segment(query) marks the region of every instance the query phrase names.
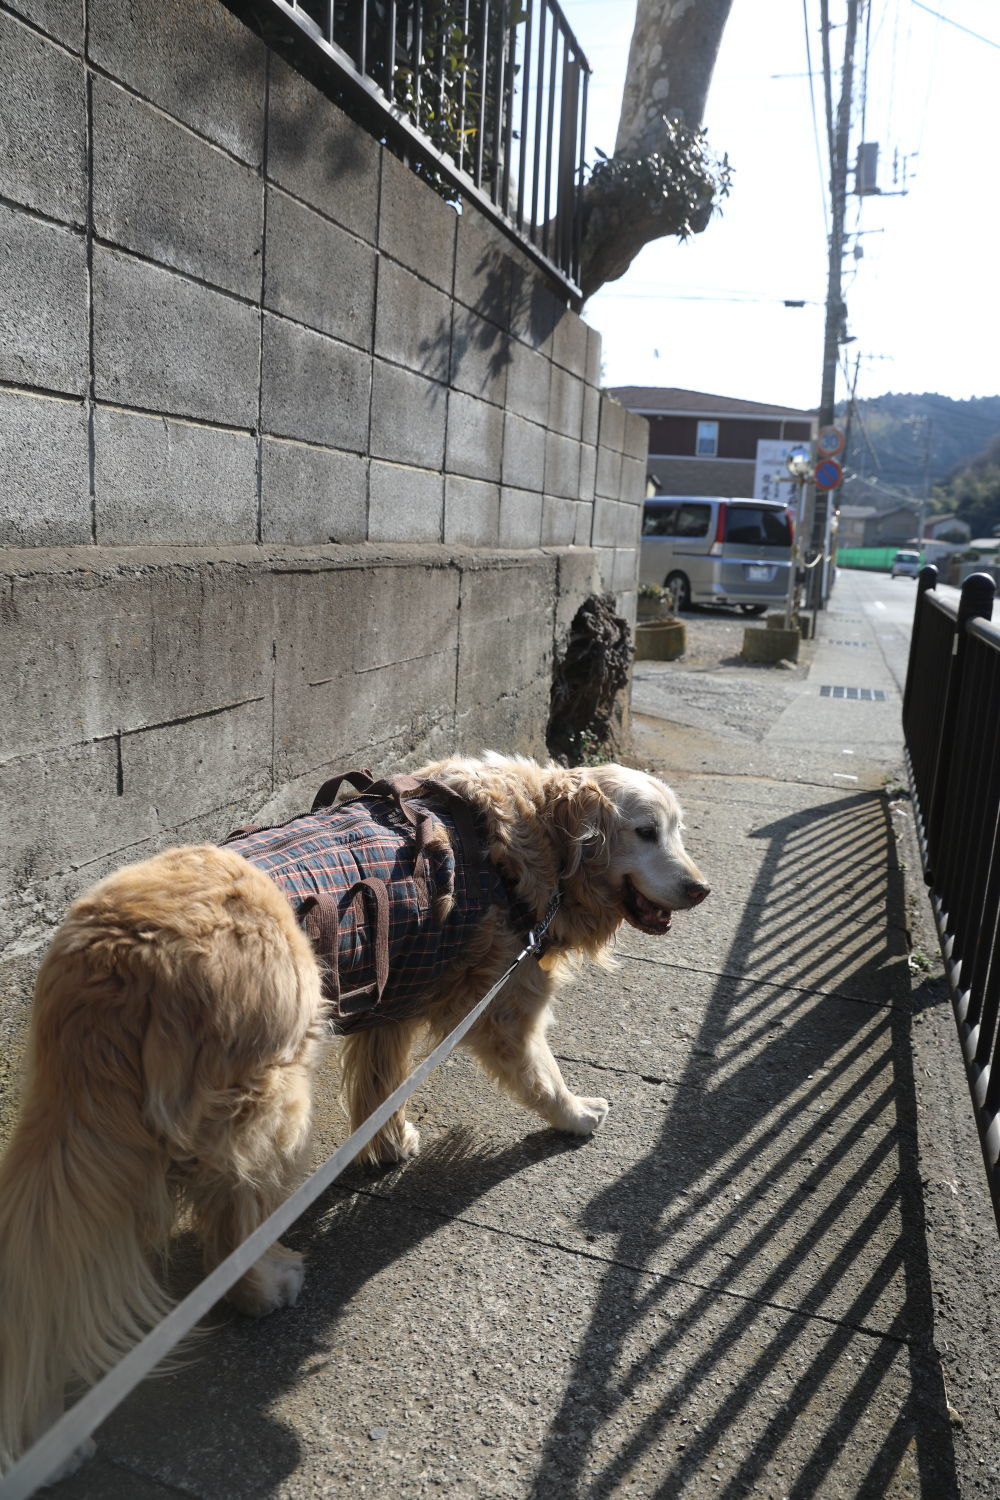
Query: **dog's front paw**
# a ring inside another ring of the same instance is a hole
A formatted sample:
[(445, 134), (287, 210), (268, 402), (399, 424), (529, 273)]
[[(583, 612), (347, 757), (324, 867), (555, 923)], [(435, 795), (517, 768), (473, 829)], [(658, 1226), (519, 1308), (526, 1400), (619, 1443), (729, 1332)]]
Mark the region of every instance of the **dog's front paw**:
[(603, 1124), (609, 1111), (608, 1101), (602, 1098), (595, 1098), (574, 1096), (571, 1100), (571, 1110), (567, 1111), (565, 1122), (562, 1128), (570, 1132), (581, 1135), (590, 1135)]

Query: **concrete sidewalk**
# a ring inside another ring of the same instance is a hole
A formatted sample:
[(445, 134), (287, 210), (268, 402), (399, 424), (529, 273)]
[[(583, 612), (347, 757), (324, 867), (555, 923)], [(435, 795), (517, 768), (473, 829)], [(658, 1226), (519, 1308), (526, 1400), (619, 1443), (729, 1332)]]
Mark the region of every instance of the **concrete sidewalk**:
[[(411, 1165), (376, 1178), (355, 1169), (296, 1229), (293, 1241), (308, 1253), (307, 1287), (298, 1308), (257, 1324), (222, 1317), (187, 1366), (138, 1390), (101, 1430), (99, 1457), (57, 1491), (65, 1500), (338, 1496), (715, 1497), (998, 1496), (1000, 1489), (994, 1386), (996, 1315), (968, 1313), (995, 1286), (996, 1236), (965, 1122), (964, 1079), (930, 948), (916, 1028), (909, 948), (925, 941), (903, 806), (891, 793), (901, 765), (898, 663), (882, 649), (850, 575), (845, 575), (798, 672), (712, 673), (645, 664), (636, 681), (636, 759), (673, 783), (685, 805), (689, 847), (714, 887), (711, 899), (659, 940), (626, 929), (615, 974), (584, 974), (564, 999), (554, 1044), (571, 1088), (611, 1099), (608, 1124), (585, 1145), (559, 1137), (492, 1090), (464, 1058), (452, 1058), (416, 1100), (424, 1153)], [(882, 702), (821, 697), (822, 685), (878, 689)], [(325, 1154), (344, 1130), (329, 1101), (320, 1144)]]

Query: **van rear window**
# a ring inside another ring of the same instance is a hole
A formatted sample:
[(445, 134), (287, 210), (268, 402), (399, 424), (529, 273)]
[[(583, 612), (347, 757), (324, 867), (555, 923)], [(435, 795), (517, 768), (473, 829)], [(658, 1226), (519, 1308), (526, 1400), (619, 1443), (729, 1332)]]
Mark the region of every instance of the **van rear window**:
[(729, 507), (727, 511), (725, 542), (759, 546), (791, 547), (792, 539), (787, 514), (783, 511), (749, 507)]
[(649, 506), (645, 509), (643, 523), (643, 535), (660, 537), (675, 536), (690, 538), (699, 538), (708, 536), (711, 517), (711, 505), (699, 503), (688, 503), (679, 505)]

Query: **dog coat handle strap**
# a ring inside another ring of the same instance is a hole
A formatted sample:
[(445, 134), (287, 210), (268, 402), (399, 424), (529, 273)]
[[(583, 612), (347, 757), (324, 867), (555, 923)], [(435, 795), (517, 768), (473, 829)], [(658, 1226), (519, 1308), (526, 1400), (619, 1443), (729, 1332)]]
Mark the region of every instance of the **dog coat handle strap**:
[(325, 781), (314, 798), (311, 811), (315, 812), (331, 806), (335, 801), (341, 785), (346, 781), (359, 792), (367, 792), (373, 784), (373, 774), (368, 768), (342, 773)]

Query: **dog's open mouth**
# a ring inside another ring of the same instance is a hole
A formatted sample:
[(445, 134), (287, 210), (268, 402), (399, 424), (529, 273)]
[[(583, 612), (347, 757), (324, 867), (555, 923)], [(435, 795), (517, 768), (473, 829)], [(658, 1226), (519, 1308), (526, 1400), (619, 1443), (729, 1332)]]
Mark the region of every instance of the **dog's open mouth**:
[(625, 915), (630, 924), (647, 934), (658, 935), (666, 933), (671, 926), (673, 912), (671, 908), (657, 905), (642, 894), (627, 876), (624, 883), (624, 901)]

